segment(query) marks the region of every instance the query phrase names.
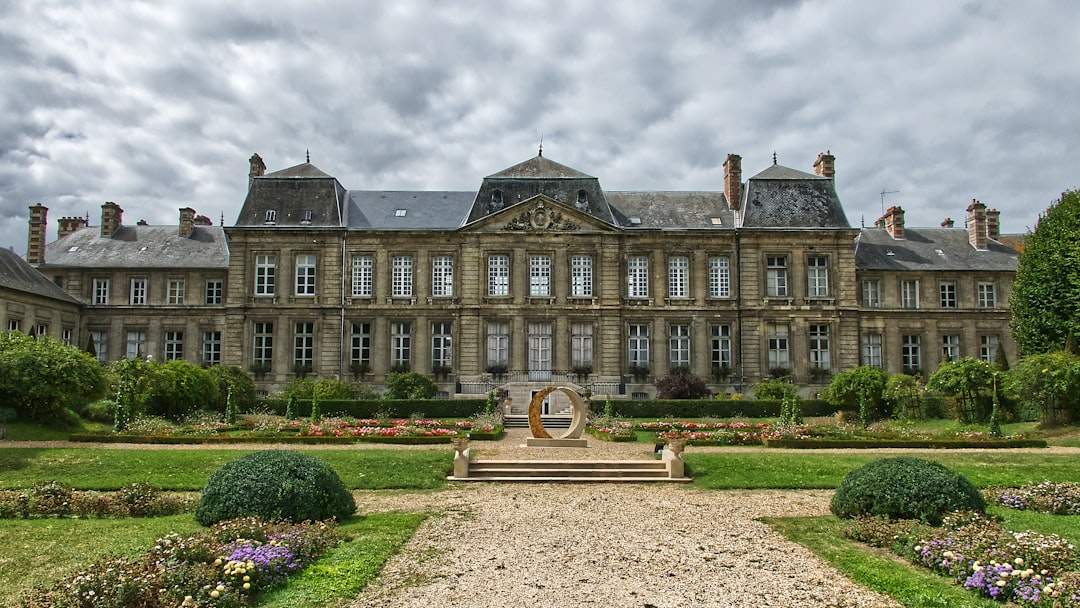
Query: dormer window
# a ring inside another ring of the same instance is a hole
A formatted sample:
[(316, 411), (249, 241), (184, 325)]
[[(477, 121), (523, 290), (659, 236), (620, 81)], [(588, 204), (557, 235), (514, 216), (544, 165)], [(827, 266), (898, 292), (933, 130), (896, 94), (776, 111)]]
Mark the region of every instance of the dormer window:
[(580, 189), (577, 193), (577, 200), (575, 205), (577, 209), (586, 212), (589, 210), (588, 195), (584, 189)]
[(712, 218), (711, 216), (711, 224), (715, 226), (718, 226), (723, 225), (722, 217), (717, 216), (713, 216)]
[(267, 223), (272, 223), (276, 222), (276, 210), (266, 210), (264, 222)]
[(408, 210), (404, 209), (396, 209), (395, 212), (395, 217), (405, 217)]
[(498, 211), (503, 208), (503, 195), (502, 190), (496, 189), (492, 192), (488, 210), (489, 213)]
[(313, 210), (307, 209), (302, 211), (301, 217), (301, 221), (306, 222), (311, 222), (313, 218)]

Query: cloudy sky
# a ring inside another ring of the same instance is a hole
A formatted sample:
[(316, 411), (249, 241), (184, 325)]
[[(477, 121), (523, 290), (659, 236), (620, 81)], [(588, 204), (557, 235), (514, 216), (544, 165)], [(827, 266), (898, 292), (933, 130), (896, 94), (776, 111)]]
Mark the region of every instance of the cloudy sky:
[(25, 251), (28, 206), (38, 202), (49, 208), (49, 241), (62, 216), (86, 216), (97, 226), (102, 201), (113, 200), (125, 208), (124, 223), (173, 224), (182, 205), (231, 225), (245, 196), (249, 156), (258, 151), (272, 172), (302, 162), (309, 148), (312, 162), (351, 189), (475, 190), (483, 177), (535, 155), (542, 135), (545, 156), (600, 178), (606, 190), (720, 190), (725, 154), (740, 153), (746, 178), (771, 165), (774, 151), (782, 165), (811, 172), (816, 154), (829, 149), (836, 157), (838, 191), (852, 225), (872, 224), (884, 206), (902, 205), (909, 226), (937, 226), (946, 215), (961, 220), (972, 197), (1000, 210), (1005, 232), (1024, 232), (1063, 190), (1080, 187), (1080, 55), (1076, 41), (1080, 2), (997, 2), (818, 0), (810, 2), (600, 1), (245, 1), (24, 0), (0, 3), (0, 243)]

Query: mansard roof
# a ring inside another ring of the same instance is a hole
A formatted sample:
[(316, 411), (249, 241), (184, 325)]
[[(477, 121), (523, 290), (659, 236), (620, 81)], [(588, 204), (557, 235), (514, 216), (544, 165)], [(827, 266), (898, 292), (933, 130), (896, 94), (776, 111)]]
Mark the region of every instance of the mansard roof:
[(586, 174), (538, 155), (538, 156), (484, 178), (465, 223), (473, 222), (538, 195), (544, 195), (562, 205), (576, 209), (609, 224), (616, 223), (597, 178)]
[(178, 234), (178, 226), (127, 225), (119, 227), (110, 238), (100, 236), (100, 227), (86, 227), (47, 244), (45, 248), (45, 263), (40, 267), (133, 268), (164, 269), (188, 269), (199, 268), (224, 269), (228, 267), (229, 250), (222, 227), (197, 225), (190, 236), (184, 238)]
[(850, 228), (832, 179), (778, 165), (774, 165), (748, 179), (742, 204), (742, 226), (748, 228)]
[(451, 230), (459, 228), (467, 217), (475, 196), (474, 192), (448, 191), (359, 191), (349, 190), (346, 203), (346, 226), (351, 229), (392, 230)]
[(596, 179), (596, 178), (569, 167), (553, 161), (542, 156), (538, 156), (488, 176), (484, 179)]
[[(337, 180), (308, 162), (293, 167), (254, 178), (235, 225), (239, 227), (292, 227), (303, 226), (326, 227), (339, 227), (343, 225), (343, 210), (345, 203), (346, 191)], [(273, 212), (271, 220), (266, 212)]]
[(0, 288), (4, 288), (45, 297), (68, 303), (79, 304), (79, 301), (38, 271), (21, 257), (8, 249), (0, 249)]
[(863, 228), (856, 240), (856, 269), (861, 270), (890, 271), (1017, 271), (1018, 254), (1016, 250), (995, 240), (988, 240), (988, 250), (976, 250), (970, 243), (967, 229), (961, 228), (904, 228), (904, 239), (894, 239), (885, 228)]
[(608, 191), (606, 197), (618, 225), (628, 229), (731, 229), (735, 227), (734, 214), (727, 203), (725, 193), (709, 191), (662, 191), (648, 192), (622, 191), (612, 192)]

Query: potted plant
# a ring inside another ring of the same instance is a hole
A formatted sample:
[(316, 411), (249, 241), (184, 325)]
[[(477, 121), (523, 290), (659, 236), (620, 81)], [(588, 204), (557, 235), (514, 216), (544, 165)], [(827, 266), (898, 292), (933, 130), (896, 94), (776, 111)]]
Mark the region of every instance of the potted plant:
[(406, 362), (402, 362), (400, 363), (396, 363), (390, 366), (389, 371), (391, 373), (406, 373), (410, 371), (410, 364)]
[(452, 372), (452, 368), (447, 365), (441, 365), (437, 364), (432, 366), (432, 372), (433, 376), (437, 379), (444, 379)]
[(295, 363), (293, 367), (293, 371), (300, 377), (304, 377), (309, 374), (312, 373), (313, 369), (312, 365), (309, 363)]
[(728, 364), (725, 363), (720, 365), (714, 365), (712, 368), (712, 375), (715, 382), (720, 383), (726, 383), (730, 378), (732, 371)]
[(488, 367), (486, 371), (492, 375), (494, 379), (502, 379), (508, 373), (508, 369), (506, 365), (502, 364), (493, 364)]
[(583, 364), (572, 367), (571, 373), (580, 381), (587, 379), (589, 375), (593, 372), (593, 367), (589, 364)]
[(648, 377), (650, 371), (647, 365), (631, 364), (628, 368), (628, 374), (636, 380), (641, 381)]
[(350, 364), (350, 370), (354, 377), (354, 380), (359, 380), (363, 376), (370, 372), (370, 365), (368, 361), (352, 361)]
[(266, 363), (259, 362), (252, 365), (250, 369), (253, 374), (256, 378), (262, 378), (271, 371), (270, 365)]

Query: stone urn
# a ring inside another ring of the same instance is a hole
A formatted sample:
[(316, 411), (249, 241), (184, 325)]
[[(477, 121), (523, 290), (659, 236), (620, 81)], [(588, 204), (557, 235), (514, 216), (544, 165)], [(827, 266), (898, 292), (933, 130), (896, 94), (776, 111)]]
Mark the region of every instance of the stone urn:
[(677, 456), (681, 455), (685, 448), (685, 439), (672, 439), (667, 442), (666, 449), (670, 451)]
[(452, 445), (457, 454), (461, 455), (468, 449), (469, 445), (469, 438), (465, 437), (460, 437), (452, 439)]

